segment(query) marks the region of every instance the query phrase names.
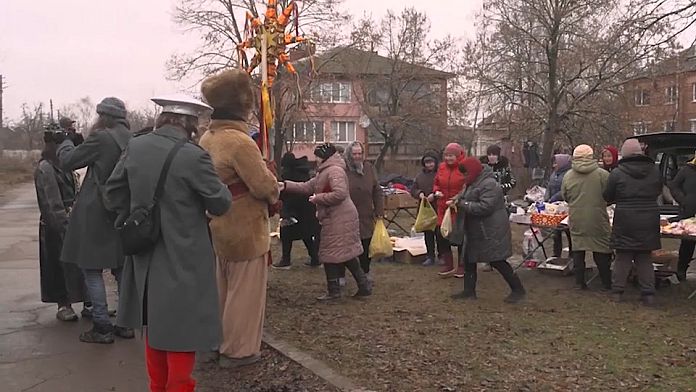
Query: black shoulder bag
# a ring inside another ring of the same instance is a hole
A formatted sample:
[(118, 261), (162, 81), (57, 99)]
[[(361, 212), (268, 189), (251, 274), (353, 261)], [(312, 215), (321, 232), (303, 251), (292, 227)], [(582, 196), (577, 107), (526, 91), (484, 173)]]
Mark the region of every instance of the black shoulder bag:
[(133, 210), (122, 226), (118, 229), (125, 255), (135, 255), (143, 253), (154, 247), (160, 236), (161, 232), (160, 211), (158, 203), (163, 191), (169, 169), (174, 157), (182, 146), (188, 142), (184, 138), (176, 143), (167, 156), (161, 171), (151, 205), (146, 207), (139, 207)]

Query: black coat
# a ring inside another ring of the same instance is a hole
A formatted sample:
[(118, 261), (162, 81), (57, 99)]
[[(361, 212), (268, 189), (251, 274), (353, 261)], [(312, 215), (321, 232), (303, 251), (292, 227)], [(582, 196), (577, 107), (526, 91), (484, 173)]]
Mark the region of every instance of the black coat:
[(678, 173), (672, 181), (667, 184), (673, 197), (680, 204), (680, 219), (690, 218), (696, 215), (696, 165), (689, 163), (680, 169)]
[[(282, 192), (280, 197), (282, 201), (281, 218), (286, 219), (295, 218), (298, 222), (294, 224), (286, 226), (281, 226), (281, 238), (288, 239), (292, 241), (311, 237), (317, 235), (319, 231), (319, 224), (316, 215), (316, 209), (314, 205), (308, 201), (308, 195), (286, 192)], [(282, 159), (281, 166), (282, 172), (281, 174), (282, 180), (286, 180), (298, 182), (303, 182), (307, 181), (311, 178), (310, 174), (311, 166), (306, 157), (294, 159), (288, 155)]]
[(643, 155), (627, 157), (619, 161), (618, 168), (610, 173), (604, 195), (607, 202), (616, 204), (611, 237), (611, 248), (619, 250), (646, 251), (661, 249), (660, 232), (660, 216), (657, 198), (662, 192), (662, 180), (658, 169), (652, 159)]
[(485, 167), (477, 179), (470, 185), (466, 189), (459, 199), (458, 205), (459, 209), (458, 220), (463, 219), (465, 231), (465, 253), (467, 262), (482, 263), (506, 260), (512, 255), (511, 233), (508, 212), (506, 208), (503, 191), (496, 181), (492, 168)]

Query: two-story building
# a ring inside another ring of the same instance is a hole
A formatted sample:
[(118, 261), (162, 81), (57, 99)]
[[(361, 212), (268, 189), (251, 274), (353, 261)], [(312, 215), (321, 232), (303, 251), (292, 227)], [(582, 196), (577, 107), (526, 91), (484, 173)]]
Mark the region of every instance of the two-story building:
[(625, 108), (626, 135), (637, 135), (656, 132), (696, 132), (696, 45), (671, 58), (649, 67), (646, 72), (624, 84), (624, 91), (623, 104)]
[[(455, 75), (430, 68), (394, 60), (372, 52), (349, 47), (338, 47), (311, 58), (304, 58), (296, 63), (304, 86), (303, 108), (292, 114), (290, 148), (296, 156), (305, 156), (314, 161), (313, 150), (317, 144), (331, 142), (344, 147), (354, 141), (359, 141), (368, 146), (368, 159), (374, 159), (379, 153), (384, 141), (373, 121), (377, 120), (400, 121), (390, 117), (402, 117), (404, 131), (417, 123), (416, 128), (408, 131), (400, 145), (386, 156), (386, 160), (418, 160), (423, 152), (430, 147), (440, 146), (443, 141), (441, 137), (447, 131), (447, 81)], [(391, 116), (385, 111), (395, 98), (394, 94), (399, 94), (401, 108), (397, 115)], [(396, 93), (391, 89), (397, 84), (402, 91)], [(414, 112), (427, 119), (418, 118)], [(399, 78), (398, 83), (394, 83), (395, 78)], [(425, 112), (423, 106), (429, 108)]]

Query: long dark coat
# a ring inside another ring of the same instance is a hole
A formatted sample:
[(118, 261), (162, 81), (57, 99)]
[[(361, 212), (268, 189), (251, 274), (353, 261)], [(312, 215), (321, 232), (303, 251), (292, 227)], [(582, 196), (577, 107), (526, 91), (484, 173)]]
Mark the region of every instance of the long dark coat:
[(359, 218), (360, 234), (361, 239), (368, 239), (372, 237), (377, 216), (384, 216), (384, 194), (379, 184), (374, 166), (368, 162), (364, 162), (363, 167), (363, 174), (359, 173), (353, 169), (347, 168), (346, 172), (348, 177), (350, 197), (358, 211)]
[[(161, 214), (161, 237), (151, 252), (127, 258), (122, 275), (117, 325), (139, 328), (146, 324), (149, 345), (158, 350), (187, 352), (210, 350), (218, 345), (221, 334), (219, 304), (216, 280), (216, 261), (208, 228), (206, 212), (219, 217), (230, 208), (231, 200), (230, 192), (217, 176), (208, 153), (196, 145), (189, 143), (181, 148), (172, 162), (159, 205)], [(106, 187), (110, 208), (117, 212), (120, 220), (132, 210), (151, 203), (162, 167), (167, 155), (176, 142), (184, 136), (176, 127), (164, 126), (151, 133), (132, 139), (124, 156), (116, 167)]]
[(616, 203), (610, 244), (613, 249), (636, 251), (649, 251), (661, 249), (660, 232), (660, 216), (657, 198), (662, 192), (662, 181), (659, 171), (652, 158), (642, 155), (626, 157), (619, 161), (617, 168), (610, 173), (604, 195), (605, 200), (610, 203)]
[(104, 184), (109, 177), (121, 154), (131, 136), (125, 120), (113, 128), (94, 131), (81, 145), (75, 147), (72, 141), (66, 139), (58, 148), (57, 154), (62, 168), (66, 172), (88, 167), (86, 175), (72, 211), (61, 256), (61, 261), (74, 263), (84, 269), (110, 269), (123, 266), (124, 257), (120, 240), (114, 226), (114, 216), (106, 209), (99, 193), (97, 183)]
[(72, 173), (64, 173), (55, 165), (47, 160), (42, 159), (39, 163), (34, 175), (38, 203), (41, 214), (39, 229), (40, 281), (42, 302), (51, 303), (57, 303), (64, 301), (72, 303), (85, 301), (86, 289), (82, 272), (74, 263), (60, 263), (60, 256), (64, 237), (68, 222), (69, 211), (73, 205), (75, 197), (75, 180)]
[(476, 180), (466, 188), (458, 202), (459, 215), (463, 214), (464, 223), (466, 239), (465, 253), (467, 262), (476, 263), (483, 263), (506, 260), (512, 255), (511, 233), (508, 213), (506, 207), (503, 190), (498, 184), (492, 169), (485, 165), (483, 170)]
[[(319, 232), (319, 225), (316, 215), (316, 209), (314, 204), (310, 203), (306, 195), (286, 192), (281, 194), (282, 205), (281, 216), (284, 219), (295, 218), (298, 222), (288, 226), (281, 226), (280, 233), (282, 238), (293, 241), (316, 236)], [(311, 167), (306, 157), (298, 158), (294, 158), (290, 155), (283, 157), (281, 164), (282, 171), (281, 176), (282, 180), (286, 180), (298, 182), (304, 182), (310, 179), (310, 171)]]
[(679, 219), (684, 219), (694, 217), (696, 214), (696, 165), (689, 163), (682, 167), (672, 181), (668, 182), (668, 186), (674, 199), (679, 203), (680, 209)]
[(319, 246), (319, 258), (322, 263), (342, 263), (350, 260), (363, 253), (359, 229), (358, 211), (350, 198), (348, 180), (345, 170), (346, 166), (344, 161), (339, 154), (335, 154), (319, 165), (317, 175), (309, 181), (300, 183), (291, 181), (285, 181), (286, 187), (285, 192), (309, 195), (314, 194), (317, 208), (317, 214), (321, 227)]

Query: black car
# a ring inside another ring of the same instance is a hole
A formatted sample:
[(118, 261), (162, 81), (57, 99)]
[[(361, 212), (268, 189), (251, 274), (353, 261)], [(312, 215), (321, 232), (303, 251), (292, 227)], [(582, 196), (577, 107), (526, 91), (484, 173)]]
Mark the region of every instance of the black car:
[[(629, 139), (637, 139), (643, 147), (646, 155), (654, 159), (659, 168), (665, 182), (665, 184), (673, 179), (676, 175), (681, 167), (694, 158), (696, 150), (696, 133), (654, 133), (634, 136)], [(664, 186), (662, 195), (659, 200), (661, 214), (668, 215), (674, 215), (678, 213), (679, 209), (666, 186)]]

